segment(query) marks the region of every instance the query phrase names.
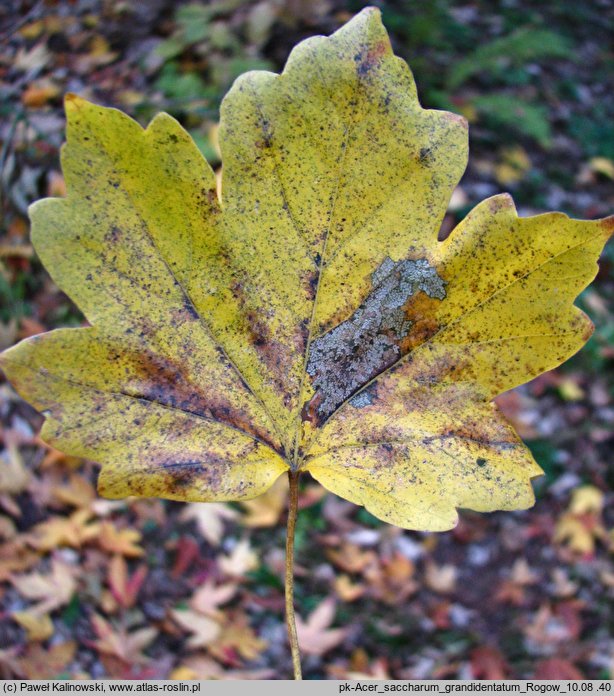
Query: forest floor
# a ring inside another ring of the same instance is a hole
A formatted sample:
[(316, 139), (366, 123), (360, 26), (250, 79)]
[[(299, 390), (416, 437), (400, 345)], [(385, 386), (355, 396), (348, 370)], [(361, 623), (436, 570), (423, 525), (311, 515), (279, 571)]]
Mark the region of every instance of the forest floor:
[[(325, 491), (311, 478), (302, 483), (296, 545), (296, 601), (306, 678), (489, 678), (614, 679), (614, 468), (612, 458), (614, 443), (614, 245), (609, 245), (596, 281), (578, 300), (597, 327), (587, 346), (563, 367), (497, 399), (546, 474), (535, 482), (538, 503), (528, 511), (487, 514), (463, 512), (457, 529), (439, 535), (397, 529)], [(291, 666), (284, 625), (283, 572), (287, 485), (283, 479), (264, 497), (242, 504), (183, 504), (154, 500), (104, 501), (95, 492), (98, 466), (49, 449), (37, 436), (42, 420), (0, 377), (0, 676), (7, 678), (290, 678)], [(65, 126), (61, 97), (69, 91), (128, 112), (144, 124), (162, 109), (178, 117), (216, 168), (215, 130), (220, 100), (236, 76), (250, 69), (280, 70), (292, 46), (309, 35), (331, 33), (365, 4), (339, 0), (284, 0), (187, 2), (98, 0), (47, 1), (9, 0), (0, 6), (0, 173), (2, 221), (0, 232), (0, 349), (53, 327), (82, 325), (82, 315), (54, 285), (36, 257), (29, 240), (28, 205), (39, 198), (66, 193), (58, 159)], [(443, 236), (481, 199), (505, 190), (512, 193), (521, 216), (557, 209), (583, 219), (614, 213), (614, 58), (611, 49), (614, 7), (609, 1), (532, 3), (521, 0), (497, 3), (378, 2), (395, 48), (412, 65), (423, 105), (462, 112), (470, 121), (470, 163), (443, 222)]]

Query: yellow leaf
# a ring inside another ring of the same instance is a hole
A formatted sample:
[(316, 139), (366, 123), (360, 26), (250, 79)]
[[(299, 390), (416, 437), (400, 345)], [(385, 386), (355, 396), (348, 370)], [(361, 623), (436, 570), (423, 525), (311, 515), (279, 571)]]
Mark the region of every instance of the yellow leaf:
[(531, 161), (526, 151), (520, 146), (509, 148), (504, 148), (500, 154), (500, 160), (495, 167), (494, 171), (497, 182), (504, 186), (516, 183), (522, 180), (531, 167)]
[(614, 162), (610, 159), (603, 157), (595, 157), (590, 160), (589, 164), (592, 170), (593, 171), (606, 177), (610, 179), (614, 180)]
[[(41, 200), (31, 208), (33, 244), (55, 281), (84, 312), (90, 327), (58, 330), (28, 339), (1, 355), (2, 364), (17, 390), (47, 416), (41, 436), (61, 450), (103, 463), (98, 490), (107, 497), (156, 496), (188, 501), (247, 500), (263, 493), (286, 471), (308, 471), (325, 487), (387, 521), (408, 528), (443, 530), (455, 526), (458, 506), (483, 511), (526, 508), (534, 503), (530, 479), (542, 473), (517, 435), (492, 404), (490, 399), (560, 364), (580, 348), (592, 332), (592, 323), (572, 302), (595, 275), (597, 258), (614, 226), (614, 219), (576, 222), (557, 212), (519, 219), (508, 195), (495, 196), (481, 203), (440, 243), (436, 238), (450, 198), (467, 163), (467, 125), (462, 116), (421, 108), (409, 67), (393, 54), (377, 9), (367, 8), (330, 37), (312, 37), (294, 49), (282, 74), (252, 71), (239, 78), (223, 101), (218, 135), (224, 170), (218, 180), (186, 132), (169, 115), (159, 114), (145, 130), (119, 111), (99, 107), (71, 94), (66, 99), (68, 141), (62, 156), (67, 198)], [(516, 151), (519, 169), (529, 165)]]
[(54, 631), (53, 624), (48, 614), (31, 611), (19, 611), (11, 613), (11, 617), (24, 628), (26, 629), (28, 640), (33, 642), (46, 640), (52, 636)]
[(604, 493), (596, 487), (591, 485), (585, 485), (573, 490), (572, 497), (569, 507), (569, 511), (574, 514), (595, 513), (601, 513), (604, 502)]
[(582, 399), (585, 397), (585, 393), (576, 380), (569, 378), (563, 378), (558, 386), (559, 393), (564, 400), (569, 401), (577, 401)]

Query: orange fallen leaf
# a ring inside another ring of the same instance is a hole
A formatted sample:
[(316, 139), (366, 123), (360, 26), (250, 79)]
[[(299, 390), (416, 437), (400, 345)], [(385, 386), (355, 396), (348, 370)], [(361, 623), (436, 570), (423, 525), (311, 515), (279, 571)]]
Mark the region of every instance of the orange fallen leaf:
[(414, 564), (407, 558), (397, 551), (392, 557), (383, 559), (379, 562), (371, 564), (362, 574), (369, 584), (369, 595), (392, 606), (403, 601), (416, 592), (418, 588), (418, 584), (414, 578), (415, 570)]
[(84, 476), (74, 473), (70, 477), (68, 483), (56, 487), (52, 490), (53, 497), (63, 504), (77, 508), (88, 508), (96, 498), (96, 491), (90, 482)]
[(32, 108), (39, 108), (48, 104), (48, 102), (58, 97), (61, 92), (58, 86), (48, 83), (33, 83), (26, 88), (22, 95), (22, 102), (25, 107)]
[(358, 573), (364, 570), (369, 564), (373, 563), (376, 557), (373, 551), (364, 551), (354, 544), (348, 543), (344, 543), (339, 550), (328, 549), (326, 552), (327, 557), (339, 568), (348, 573)]
[(142, 536), (140, 532), (134, 529), (118, 529), (111, 521), (103, 521), (100, 526), (100, 532), (98, 537), (98, 541), (102, 549), (108, 552), (133, 558), (142, 556), (145, 552), (138, 544)]
[(353, 583), (350, 577), (344, 573), (335, 578), (334, 585), (335, 592), (340, 599), (345, 602), (352, 602), (363, 596), (366, 590), (365, 585), (360, 583)]
[(31, 542), (34, 547), (42, 551), (49, 551), (64, 546), (78, 548), (99, 535), (100, 525), (91, 521), (92, 513), (87, 510), (78, 510), (68, 517), (55, 516), (50, 518), (34, 527)]

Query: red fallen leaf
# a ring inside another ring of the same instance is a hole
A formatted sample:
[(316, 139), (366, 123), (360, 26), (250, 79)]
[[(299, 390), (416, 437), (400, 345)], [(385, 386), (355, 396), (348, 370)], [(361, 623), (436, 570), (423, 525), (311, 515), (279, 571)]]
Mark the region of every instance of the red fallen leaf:
[(585, 607), (585, 603), (581, 600), (571, 599), (559, 603), (556, 607), (555, 614), (562, 620), (570, 635), (571, 639), (577, 640), (582, 632), (583, 625), (581, 613)]
[(109, 565), (108, 582), (112, 595), (121, 607), (128, 609), (135, 605), (139, 593), (148, 573), (148, 567), (144, 564), (139, 565), (131, 577), (128, 572), (127, 562), (123, 556), (116, 554), (112, 559)]
[(171, 577), (176, 578), (181, 577), (199, 555), (199, 547), (197, 542), (190, 536), (183, 536), (177, 541), (176, 548), (176, 553), (173, 567), (171, 571)]
[(533, 679), (546, 680), (583, 680), (585, 677), (577, 667), (567, 660), (562, 658), (553, 657), (540, 661), (536, 666), (536, 670)]
[(509, 678), (509, 667), (502, 654), (497, 648), (485, 645), (475, 648), (471, 653), (471, 670), (474, 679), (495, 680), (500, 680)]
[(449, 628), (451, 624), (450, 617), (450, 612), (451, 602), (445, 600), (437, 603), (433, 608), (429, 615), (435, 626), (439, 630), (445, 630)]

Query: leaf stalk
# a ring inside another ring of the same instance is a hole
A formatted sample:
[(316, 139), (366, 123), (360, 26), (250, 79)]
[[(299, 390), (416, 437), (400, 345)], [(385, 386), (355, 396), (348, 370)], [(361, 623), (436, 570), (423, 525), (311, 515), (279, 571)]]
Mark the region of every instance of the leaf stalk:
[(291, 651), (294, 676), (294, 680), (302, 680), (299, 643), (296, 630), (294, 604), (294, 548), (295, 530), (298, 506), (298, 480), (301, 472), (289, 470), (288, 474), (289, 480), (289, 500), (287, 526), (285, 574), (285, 607), (287, 632)]

